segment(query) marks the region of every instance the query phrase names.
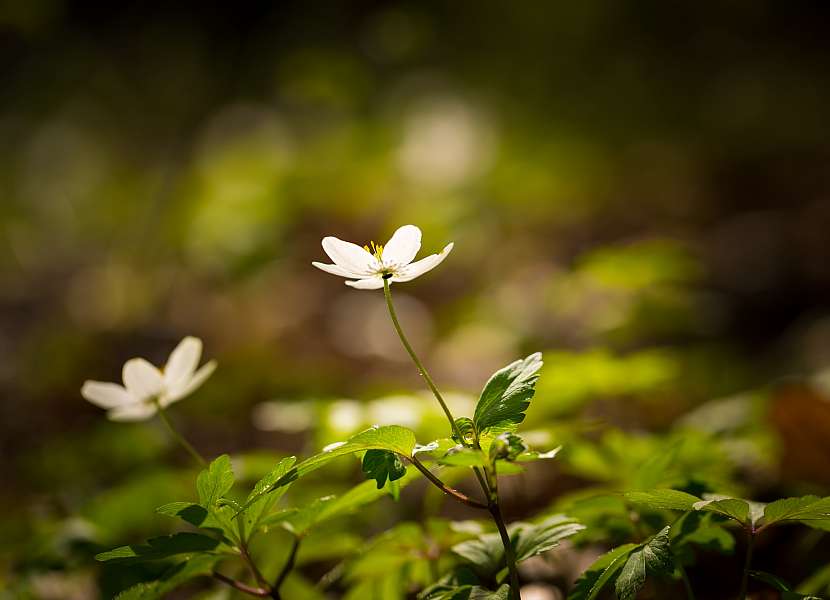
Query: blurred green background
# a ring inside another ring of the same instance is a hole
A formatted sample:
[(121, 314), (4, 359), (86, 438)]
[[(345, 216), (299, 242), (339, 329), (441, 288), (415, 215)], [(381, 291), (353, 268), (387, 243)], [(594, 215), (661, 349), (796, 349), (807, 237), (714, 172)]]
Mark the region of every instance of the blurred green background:
[[(165, 502), (192, 497), (193, 469), (157, 423), (115, 424), (79, 396), (84, 379), (119, 380), (123, 361), (143, 355), (159, 365), (183, 335), (199, 336), (220, 368), (198, 393), (172, 408), (172, 417), (205, 454), (232, 452), (239, 478), (251, 480), (286, 453), (307, 454), (373, 423), (398, 423), (416, 429), (423, 443), (444, 433), (443, 422), (391, 330), (380, 293), (353, 290), (309, 264), (325, 258), (318, 242), (327, 234), (358, 242), (385, 241), (401, 223), (422, 227), (424, 255), (455, 241), (455, 250), (439, 269), (394, 290), (404, 325), (458, 412), (468, 409), (491, 371), (530, 351), (544, 350), (546, 364), (526, 427), (540, 448), (566, 443), (560, 460), (512, 479), (506, 490), (509, 517), (521, 518), (580, 490), (630, 485), (638, 464), (682, 440), (681, 473), (760, 500), (799, 493), (830, 493), (830, 125), (830, 51), (826, 3), (754, 1), (680, 3), (587, 1), (570, 3), (392, 2), (239, 3), (220, 11), (198, 3), (88, 3), (53, 0), (0, 3), (0, 374), (3, 480), (0, 495), (0, 598), (105, 599), (142, 577), (139, 572), (97, 567), (91, 557), (98, 550), (170, 530), (172, 525), (151, 511)], [(342, 554), (308, 558), (293, 584), (302, 589), (384, 526), (434, 513), (465, 517), (415, 483), (398, 505), (390, 501), (341, 526)], [(360, 480), (359, 467), (346, 461), (304, 488), (311, 497)], [(796, 564), (766, 548), (780, 575), (803, 579), (815, 565)], [(814, 542), (811, 563), (828, 562), (828, 542)]]

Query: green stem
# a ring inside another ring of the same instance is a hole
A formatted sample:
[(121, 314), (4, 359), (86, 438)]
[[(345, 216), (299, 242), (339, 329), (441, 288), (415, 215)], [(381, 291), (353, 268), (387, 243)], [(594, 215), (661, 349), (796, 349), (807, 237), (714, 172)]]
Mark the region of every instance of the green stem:
[(747, 596), (749, 574), (753, 553), (755, 533), (751, 530), (747, 530), (748, 536), (747, 550), (745, 558), (740, 591), (738, 596), (738, 600), (745, 600)]
[(454, 418), (440, 392), (426, 369), (414, 351), (402, 329), (397, 316), (392, 300), (390, 286), (388, 278), (384, 278), (384, 292), (388, 310), (395, 329), (404, 347), (415, 364), (420, 374), (424, 379), (428, 386), (439, 403), (449, 422), (454, 433), (457, 437), (463, 443), (464, 438)]
[(408, 459), (426, 478), (443, 492), (448, 495), (463, 503), (476, 508), (487, 509), (488, 505), (471, 498), (459, 491), (448, 486), (429, 470), (415, 455)]
[(212, 576), (219, 581), (235, 589), (247, 594), (257, 597), (268, 597), (270, 594), (269, 590), (254, 587), (238, 581), (224, 575), (218, 572), (213, 572)]
[[(491, 476), (489, 469), (485, 475), (478, 467), (472, 467), (481, 487), (488, 499), (488, 508), (499, 531), (504, 546), (505, 556), (510, 576), (511, 600), (520, 600), (519, 589), (519, 582), (514, 550), (502, 516), (498, 500), (498, 491), (495, 471)], [(384, 277), (384, 294), (388, 310), (395, 329), (404, 347), (441, 407), (447, 418), (454, 434), (461, 444), (468, 445), (445, 401), (433, 380), (415, 352), (404, 333), (397, 316), (392, 300), (389, 279)]]
[(501, 512), (499, 503), (497, 475), (494, 464), (492, 470), (487, 469), (487, 485), (490, 490), (489, 503), (488, 507), (499, 532), (505, 552), (505, 560), (508, 569), (510, 582), (510, 596), (512, 600), (520, 600), (520, 586), (515, 552)]
[(157, 413), (165, 425), (171, 435), (193, 458), (199, 465), (203, 467), (207, 466), (207, 462), (201, 455), (176, 429), (173, 425), (166, 412), (157, 399), (154, 401), (157, 408)]
[(276, 594), (275, 598), (279, 598), (279, 589), (287, 577), (294, 567), (300, 544), (300, 537), (294, 537), (292, 547), (288, 558), (272, 588)]

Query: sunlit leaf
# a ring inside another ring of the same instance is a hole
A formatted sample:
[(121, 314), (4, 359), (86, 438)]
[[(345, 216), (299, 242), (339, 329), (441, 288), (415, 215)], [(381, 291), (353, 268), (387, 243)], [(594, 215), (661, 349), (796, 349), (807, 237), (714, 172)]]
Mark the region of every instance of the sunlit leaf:
[(146, 544), (139, 544), (119, 547), (106, 552), (100, 553), (95, 556), (96, 560), (104, 562), (110, 561), (122, 563), (131, 563), (163, 559), (182, 554), (192, 554), (220, 550), (220, 542), (213, 538), (196, 533), (186, 532), (181, 532), (175, 534), (149, 539)]
[(131, 587), (117, 595), (115, 600), (162, 600), (178, 587), (195, 578), (210, 575), (216, 562), (221, 558), (217, 555), (201, 554), (181, 563), (175, 565), (165, 572), (161, 579), (151, 582), (141, 583)]
[(618, 600), (634, 600), (638, 592), (643, 586), (648, 576), (672, 574), (674, 567), (674, 563), (669, 540), (669, 527), (666, 527), (647, 542), (631, 552), (616, 581), (615, 588)]
[(780, 499), (766, 505), (763, 515), (762, 525), (766, 527), (778, 523), (799, 521), (806, 525), (821, 527), (830, 523), (830, 497), (804, 496), (804, 497)]
[(645, 491), (630, 491), (623, 494), (626, 500), (632, 504), (644, 506), (656, 510), (670, 510), (691, 511), (695, 509), (695, 503), (700, 502), (700, 498), (678, 490), (668, 489), (656, 489)]
[(216, 505), (219, 499), (227, 493), (233, 485), (234, 481), (234, 477), (229, 456), (224, 454), (212, 461), (208, 467), (200, 473), (197, 479), (197, 489), (199, 496), (199, 503), (206, 508)]
[(568, 600), (595, 600), (602, 590), (625, 565), (629, 555), (639, 546), (635, 544), (627, 544), (613, 549), (599, 557), (578, 579), (568, 595)]
[(501, 429), (512, 429), (524, 420), (525, 412), (535, 392), (535, 386), (538, 379), (538, 372), (542, 365), (541, 354), (536, 352), (523, 360), (519, 360), (496, 372), (485, 385), (476, 407), (473, 420), (477, 432), (482, 433), (490, 428)]

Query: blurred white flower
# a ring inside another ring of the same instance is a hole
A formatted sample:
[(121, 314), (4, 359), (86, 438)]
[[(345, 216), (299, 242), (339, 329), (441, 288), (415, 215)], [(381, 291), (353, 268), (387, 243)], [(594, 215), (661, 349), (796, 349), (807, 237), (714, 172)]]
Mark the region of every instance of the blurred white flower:
[(384, 279), (394, 282), (405, 282), (414, 279), (439, 265), (453, 248), (453, 243), (448, 244), (439, 254), (433, 254), (418, 261), (412, 262), (420, 248), (421, 242), (421, 230), (413, 225), (406, 225), (398, 228), (385, 246), (372, 244), (364, 247), (329, 236), (322, 239), (322, 246), (327, 255), (333, 260), (334, 264), (312, 263), (316, 267), (329, 273), (356, 280), (344, 282), (349, 286), (359, 289), (382, 289)]
[(122, 376), (123, 386), (115, 383), (87, 380), (80, 391), (86, 400), (108, 411), (107, 416), (114, 421), (135, 421), (147, 419), (155, 414), (159, 405), (163, 408), (185, 397), (195, 391), (212, 373), (216, 366), (216, 362), (212, 360), (196, 370), (202, 351), (202, 341), (194, 337), (186, 337), (174, 349), (163, 369), (159, 369), (143, 358), (132, 358), (124, 364)]

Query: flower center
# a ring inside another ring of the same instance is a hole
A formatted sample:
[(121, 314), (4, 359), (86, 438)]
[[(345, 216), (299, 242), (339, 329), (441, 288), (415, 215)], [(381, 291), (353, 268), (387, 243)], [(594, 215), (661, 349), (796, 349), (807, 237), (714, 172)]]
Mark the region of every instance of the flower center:
[(364, 249), (375, 257), (378, 261), (382, 263), (382, 256), (384, 247), (380, 244), (377, 244), (371, 240), (370, 245), (365, 245)]

